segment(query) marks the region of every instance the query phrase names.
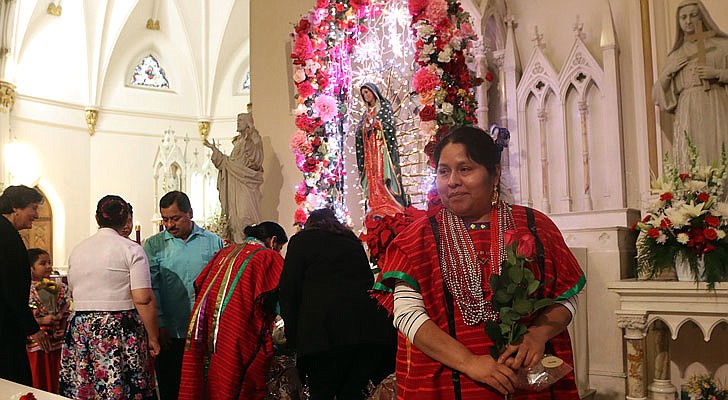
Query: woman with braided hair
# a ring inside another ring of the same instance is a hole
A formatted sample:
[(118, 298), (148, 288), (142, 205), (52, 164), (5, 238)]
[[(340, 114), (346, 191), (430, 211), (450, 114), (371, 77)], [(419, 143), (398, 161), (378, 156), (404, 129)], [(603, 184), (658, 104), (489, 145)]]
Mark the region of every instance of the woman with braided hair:
[(125, 200), (115, 195), (106, 195), (97, 203), (96, 218), (99, 228), (97, 232), (77, 245), (70, 254), (68, 279), (74, 302), (75, 313), (70, 320), (61, 355), (60, 395), (76, 399), (155, 399), (152, 357), (159, 354), (157, 309), (155, 298), (152, 292), (148, 260), (141, 246), (120, 234), (127, 222), (131, 208)]

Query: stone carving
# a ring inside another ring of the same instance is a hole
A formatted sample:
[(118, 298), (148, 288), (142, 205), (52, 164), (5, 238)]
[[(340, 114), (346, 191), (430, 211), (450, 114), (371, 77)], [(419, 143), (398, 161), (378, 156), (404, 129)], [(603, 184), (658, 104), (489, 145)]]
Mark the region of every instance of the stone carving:
[(678, 167), (684, 169), (688, 165), (688, 154), (685, 133), (686, 131), (706, 163), (720, 159), (722, 145), (728, 141), (728, 35), (719, 29), (700, 0), (688, 0), (681, 2), (676, 11), (677, 30), (676, 39), (653, 90), (653, 97), (662, 110), (674, 114), (673, 142), (672, 154)]
[(260, 187), (263, 182), (263, 160), (264, 156), (262, 140), (254, 124), (252, 113), (252, 105), (248, 105), (248, 112), (239, 114), (237, 130), (239, 134), (233, 139), (234, 148), (229, 156), (222, 153), (215, 144), (206, 140), (202, 143), (213, 151), (211, 158), (215, 166), (219, 171), (217, 185), (222, 212), (227, 218), (227, 232), (223, 237), (240, 244), (245, 238), (243, 231), (246, 226), (260, 222), (260, 205), (262, 198)]

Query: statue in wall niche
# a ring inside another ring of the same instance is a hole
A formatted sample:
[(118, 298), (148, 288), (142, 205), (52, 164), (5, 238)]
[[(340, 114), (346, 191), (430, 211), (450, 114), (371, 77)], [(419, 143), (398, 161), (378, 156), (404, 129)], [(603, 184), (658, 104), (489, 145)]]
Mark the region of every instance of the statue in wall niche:
[(678, 167), (682, 170), (688, 165), (688, 155), (685, 131), (696, 146), (704, 162), (709, 163), (720, 159), (722, 144), (728, 145), (728, 35), (720, 30), (700, 0), (688, 0), (680, 3), (676, 11), (677, 33), (674, 45), (667, 57), (665, 64), (653, 89), (653, 97), (662, 110), (674, 114), (673, 145), (672, 155)]
[(232, 139), (233, 149), (229, 156), (221, 152), (215, 144), (206, 140), (202, 143), (212, 150), (211, 160), (219, 171), (217, 187), (222, 211), (227, 218), (227, 231), (223, 237), (236, 243), (241, 243), (245, 238), (243, 231), (246, 226), (258, 223), (260, 219), (260, 206), (262, 195), (260, 188), (263, 182), (263, 162), (264, 156), (261, 136), (255, 128), (252, 113), (252, 105), (248, 104), (248, 113), (238, 114), (237, 125), (238, 134)]

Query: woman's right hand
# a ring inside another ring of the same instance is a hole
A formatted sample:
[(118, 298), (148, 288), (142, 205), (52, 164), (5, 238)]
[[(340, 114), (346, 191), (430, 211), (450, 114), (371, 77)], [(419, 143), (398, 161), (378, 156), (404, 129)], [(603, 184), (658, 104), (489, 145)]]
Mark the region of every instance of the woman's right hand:
[(502, 394), (515, 393), (515, 385), (517, 378), (513, 370), (504, 364), (496, 362), (490, 355), (473, 355), (471, 360), (467, 361), (468, 368), (462, 372), (475, 381), (487, 384)]
[(157, 338), (149, 338), (148, 341), (149, 353), (154, 357), (156, 357), (160, 352), (160, 346), (159, 342)]

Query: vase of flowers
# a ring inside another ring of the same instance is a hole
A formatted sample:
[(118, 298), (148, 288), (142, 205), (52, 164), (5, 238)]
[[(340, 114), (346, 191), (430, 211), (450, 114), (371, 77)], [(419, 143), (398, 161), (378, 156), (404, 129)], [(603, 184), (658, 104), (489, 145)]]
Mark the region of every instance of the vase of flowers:
[(708, 375), (702, 374), (691, 376), (683, 387), (681, 395), (681, 399), (686, 397), (690, 400), (724, 400), (728, 399), (728, 388), (722, 387), (720, 383)]
[(710, 165), (699, 165), (697, 150), (688, 137), (689, 165), (687, 171), (680, 171), (665, 155), (663, 175), (652, 182), (652, 193), (659, 195), (658, 199), (651, 203), (644, 218), (633, 225), (632, 229), (641, 231), (637, 243), (637, 274), (653, 277), (683, 261), (687, 263), (690, 277), (695, 281), (706, 281), (709, 289), (713, 290), (716, 282), (722, 281), (728, 272), (728, 204), (724, 201), (726, 177), (728, 179), (728, 160), (724, 147), (720, 162), (714, 162)]

